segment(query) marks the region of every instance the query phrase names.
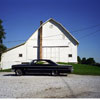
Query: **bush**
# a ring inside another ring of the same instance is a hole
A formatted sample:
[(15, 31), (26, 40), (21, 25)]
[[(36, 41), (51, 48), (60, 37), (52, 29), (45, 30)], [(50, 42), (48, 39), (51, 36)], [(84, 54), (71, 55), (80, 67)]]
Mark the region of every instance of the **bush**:
[(78, 58), (78, 64), (81, 64), (81, 59), (78, 55), (77, 60)]
[(94, 65), (95, 63), (95, 62), (94, 58), (89, 58), (86, 60), (86, 64), (90, 65)]
[(86, 64), (86, 58), (84, 58), (86, 57), (82, 58), (81, 64)]

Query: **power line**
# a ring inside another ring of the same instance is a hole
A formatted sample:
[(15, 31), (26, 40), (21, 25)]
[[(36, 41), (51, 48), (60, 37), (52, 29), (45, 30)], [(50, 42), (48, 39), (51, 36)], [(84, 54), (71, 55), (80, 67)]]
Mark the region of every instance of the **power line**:
[(27, 40), (18, 40), (14, 41), (7, 41), (2, 43), (11, 43), (16, 42), (25, 41)]
[(97, 31), (87, 34), (79, 38), (80, 39), (82, 39), (94, 34), (100, 31), (100, 30), (97, 30)]
[[(99, 24), (85, 28), (73, 31), (70, 32), (75, 32), (82, 31), (93, 28), (99, 26), (100, 26), (100, 24)], [(7, 41), (3, 43), (11, 43), (16, 42), (25, 41), (27, 40), (18, 40), (14, 41)], [(42, 37), (45, 38), (57, 36), (62, 34), (58, 34), (56, 35), (51, 35), (46, 37)], [(86, 36), (80, 37), (82, 38), (86, 37), (88, 35), (93, 34), (91, 33), (87, 34)], [(94, 33), (98, 32), (98, 29), (96, 32), (92, 32)], [(79, 37), (79, 39), (80, 39), (80, 38)]]
[[(82, 31), (93, 28), (99, 26), (100, 26), (100, 24), (99, 24), (92, 26), (81, 29), (73, 31), (71, 31), (71, 33), (74, 32)], [(58, 35), (53, 35), (45, 37), (42, 38), (46, 38), (55, 36), (62, 35), (60, 34), (56, 34)]]
[(73, 31), (70, 32), (77, 32), (87, 30), (95, 27), (100, 26), (100, 24), (98, 24), (93, 26), (92, 26), (80, 29)]

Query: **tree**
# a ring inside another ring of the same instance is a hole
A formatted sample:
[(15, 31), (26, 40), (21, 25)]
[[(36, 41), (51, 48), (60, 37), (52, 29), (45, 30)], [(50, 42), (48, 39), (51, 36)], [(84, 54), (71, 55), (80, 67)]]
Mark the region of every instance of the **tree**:
[(78, 58), (78, 63), (81, 64), (81, 59), (78, 55), (77, 60)]
[(3, 52), (7, 49), (6, 46), (5, 46), (1, 44), (0, 45), (0, 62), (1, 60), (1, 56)]
[(2, 20), (0, 18), (0, 44), (4, 43), (3, 42), (3, 39), (5, 39), (5, 35), (6, 33), (4, 31), (2, 24)]
[(0, 62), (1, 60), (1, 54), (6, 50), (6, 46), (3, 45), (3, 39), (5, 39), (5, 35), (6, 33), (4, 31), (2, 24), (2, 20), (0, 18)]
[(90, 65), (94, 65), (96, 63), (94, 59), (95, 58), (89, 58), (86, 60), (86, 64)]
[(86, 58), (84, 58), (86, 57), (82, 58), (81, 62), (82, 64), (86, 64)]

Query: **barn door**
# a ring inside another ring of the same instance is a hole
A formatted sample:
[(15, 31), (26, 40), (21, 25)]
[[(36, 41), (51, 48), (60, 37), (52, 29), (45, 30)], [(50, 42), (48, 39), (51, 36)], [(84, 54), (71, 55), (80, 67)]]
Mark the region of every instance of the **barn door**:
[(56, 62), (60, 61), (60, 52), (59, 48), (43, 48), (43, 59), (50, 59)]
[(68, 50), (69, 51), (68, 49), (70, 48), (67, 48), (63, 47), (65, 48), (61, 47), (62, 48), (56, 47), (53, 47), (49, 48), (43, 48), (43, 59), (50, 59), (56, 62), (68, 62), (68, 52), (69, 54)]

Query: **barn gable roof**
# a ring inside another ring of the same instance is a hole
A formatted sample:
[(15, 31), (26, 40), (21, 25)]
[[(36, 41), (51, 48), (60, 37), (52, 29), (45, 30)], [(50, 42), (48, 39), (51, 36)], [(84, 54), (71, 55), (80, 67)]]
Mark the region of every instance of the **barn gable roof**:
[(3, 53), (7, 52), (11, 50), (21, 46), (25, 44), (25, 43), (25, 42), (18, 45), (11, 48), (9, 48), (5, 51)]
[[(78, 46), (79, 43), (77, 39), (66, 29), (63, 25), (52, 18), (49, 19), (45, 22), (39, 26), (39, 27), (36, 31), (40, 29), (40, 27), (41, 27), (45, 24), (50, 21), (52, 21), (61, 26), (72, 38), (76, 43)], [(31, 37), (27, 40), (28, 41)], [(32, 36), (34, 34), (33, 32)]]

